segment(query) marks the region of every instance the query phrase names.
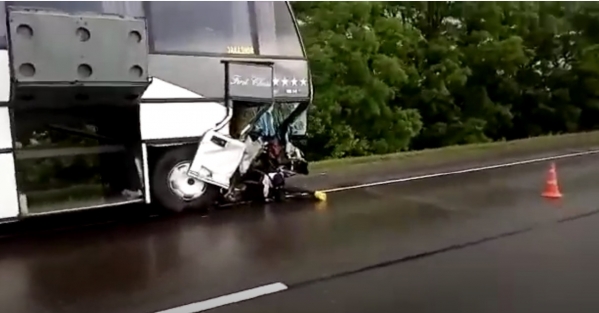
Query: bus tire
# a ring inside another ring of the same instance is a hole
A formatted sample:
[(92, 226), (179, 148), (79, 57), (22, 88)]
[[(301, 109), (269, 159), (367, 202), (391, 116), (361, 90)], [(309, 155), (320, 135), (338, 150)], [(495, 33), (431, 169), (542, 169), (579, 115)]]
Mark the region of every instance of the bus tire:
[(157, 161), (152, 174), (150, 183), (153, 196), (162, 207), (174, 212), (180, 212), (184, 210), (207, 210), (214, 205), (219, 195), (219, 187), (204, 183), (193, 179), (187, 176), (186, 173), (191, 163), (196, 151), (196, 145), (184, 145), (167, 150)]

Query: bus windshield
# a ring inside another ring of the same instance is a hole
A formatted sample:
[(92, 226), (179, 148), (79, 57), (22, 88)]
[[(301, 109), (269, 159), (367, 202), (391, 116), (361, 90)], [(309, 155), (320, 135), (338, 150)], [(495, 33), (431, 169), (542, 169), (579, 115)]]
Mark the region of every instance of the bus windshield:
[(238, 1), (225, 2), (213, 1), (191, 2), (179, 2), (175, 1), (159, 2), (148, 2), (146, 13), (150, 22), (150, 29), (153, 39), (154, 52), (167, 54), (171, 53), (194, 54), (210, 53), (217, 54), (258, 54), (266, 56), (277, 56), (304, 57), (298, 35), (287, 2), (260, 2)]

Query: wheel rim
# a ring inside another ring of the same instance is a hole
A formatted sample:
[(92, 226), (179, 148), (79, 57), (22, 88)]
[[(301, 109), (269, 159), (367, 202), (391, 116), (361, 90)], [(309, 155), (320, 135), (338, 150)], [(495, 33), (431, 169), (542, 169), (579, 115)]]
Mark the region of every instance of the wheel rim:
[(205, 191), (207, 187), (205, 183), (192, 178), (187, 175), (190, 165), (190, 161), (185, 161), (179, 163), (172, 168), (167, 177), (167, 183), (171, 192), (180, 198), (186, 201), (190, 201), (199, 198)]

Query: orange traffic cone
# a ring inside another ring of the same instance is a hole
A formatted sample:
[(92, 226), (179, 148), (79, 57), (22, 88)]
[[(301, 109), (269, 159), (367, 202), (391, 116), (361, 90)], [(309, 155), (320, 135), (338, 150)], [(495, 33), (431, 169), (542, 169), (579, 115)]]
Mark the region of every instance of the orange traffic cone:
[(556, 199), (562, 197), (562, 195), (559, 190), (558, 184), (555, 164), (553, 163), (552, 163), (549, 170), (547, 178), (545, 190), (542, 194), (543, 197)]

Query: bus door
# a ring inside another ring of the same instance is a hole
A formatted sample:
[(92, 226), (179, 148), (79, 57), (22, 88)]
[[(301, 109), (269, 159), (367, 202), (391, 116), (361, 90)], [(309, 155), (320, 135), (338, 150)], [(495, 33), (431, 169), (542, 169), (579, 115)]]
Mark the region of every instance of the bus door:
[[(253, 62), (223, 61), (225, 69), (225, 96), (225, 103), (228, 107), (227, 117), (214, 128), (208, 131), (202, 138), (200, 144), (188, 173), (192, 177), (205, 182), (226, 189), (230, 188), (231, 179), (240, 166), (249, 143), (246, 142), (246, 138), (253, 126), (261, 116), (274, 105), (274, 91), (273, 87), (274, 67), (272, 62)], [(233, 109), (232, 105), (239, 102), (246, 103), (255, 103), (261, 107), (258, 112), (241, 132), (239, 139), (235, 139), (217, 132), (231, 119)]]

